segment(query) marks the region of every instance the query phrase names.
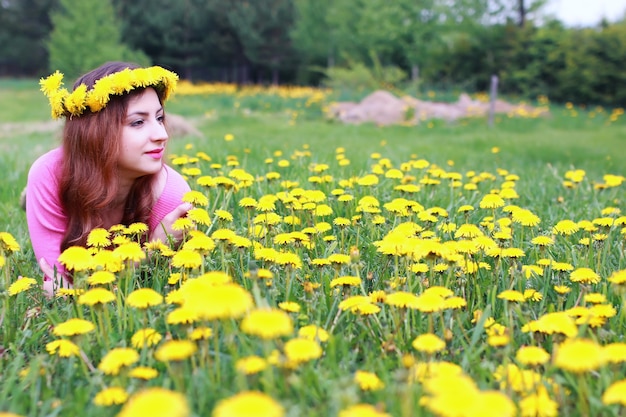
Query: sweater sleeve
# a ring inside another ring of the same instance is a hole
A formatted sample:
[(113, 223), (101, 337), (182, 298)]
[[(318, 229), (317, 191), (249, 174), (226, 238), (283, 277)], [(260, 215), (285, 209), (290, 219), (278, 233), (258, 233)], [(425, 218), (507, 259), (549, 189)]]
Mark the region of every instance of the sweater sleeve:
[(158, 227), (165, 216), (175, 209), (179, 205), (183, 203), (182, 198), (190, 189), (190, 187), (182, 175), (170, 167), (166, 165), (167, 178), (165, 186), (155, 205), (153, 206), (148, 226), (151, 231)]
[[(60, 246), (67, 226), (67, 217), (62, 208), (59, 195), (58, 184), (62, 153), (61, 149), (57, 148), (43, 155), (34, 162), (29, 171), (26, 190), (26, 214), (29, 233), (35, 256), (38, 261), (42, 258), (50, 265), (55, 268), (62, 273), (66, 271), (58, 261), (60, 253)], [(45, 277), (47, 281), (52, 277)]]

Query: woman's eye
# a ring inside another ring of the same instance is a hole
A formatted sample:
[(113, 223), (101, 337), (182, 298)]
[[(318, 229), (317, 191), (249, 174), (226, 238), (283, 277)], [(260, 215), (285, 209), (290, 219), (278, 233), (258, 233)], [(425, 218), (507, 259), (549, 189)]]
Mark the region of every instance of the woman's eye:
[(165, 120), (165, 116), (163, 115), (159, 116), (158, 115), (157, 120), (161, 123), (163, 123)]
[(141, 126), (143, 124), (143, 120), (137, 120), (132, 122), (131, 122), (130, 126), (134, 127)]

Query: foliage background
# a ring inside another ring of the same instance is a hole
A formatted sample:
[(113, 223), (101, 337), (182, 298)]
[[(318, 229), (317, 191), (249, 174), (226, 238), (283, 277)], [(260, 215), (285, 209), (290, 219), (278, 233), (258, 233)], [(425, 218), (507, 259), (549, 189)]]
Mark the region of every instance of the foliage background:
[(79, 72), (75, 57), (92, 57), (84, 66), (110, 59), (148, 60), (174, 70), (188, 80), (267, 84), (271, 83), (316, 85), (333, 80), (338, 71), (351, 71), (357, 76), (366, 70), (378, 87), (388, 87), (380, 71), (392, 72), (394, 86), (417, 95), (429, 89), (472, 92), (487, 90), (492, 73), (499, 75), (501, 93), (529, 98), (542, 94), (557, 102), (571, 101), (580, 104), (622, 106), (625, 100), (626, 21), (602, 22), (592, 28), (567, 28), (560, 21), (547, 19), (542, 13), (547, 0), (458, 0), (452, 1), (430, 0), (255, 0), (140, 0), (129, 2), (118, 0), (19, 0), (0, 3), (0, 76), (41, 76), (66, 65), (68, 74)]

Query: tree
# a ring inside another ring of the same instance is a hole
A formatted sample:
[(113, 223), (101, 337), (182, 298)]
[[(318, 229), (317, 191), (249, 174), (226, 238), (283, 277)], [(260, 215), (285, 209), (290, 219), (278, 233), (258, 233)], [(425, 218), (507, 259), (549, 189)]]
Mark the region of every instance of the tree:
[(13, 75), (41, 75), (48, 70), (48, 52), (44, 40), (53, 28), (49, 18), (49, 12), (57, 5), (58, 0), (5, 0), (0, 2), (0, 74)]
[(131, 61), (144, 65), (149, 63), (149, 59), (142, 53), (133, 51), (121, 42), (121, 31), (112, 6), (109, 0), (60, 0), (61, 9), (52, 14), (53, 29), (48, 43), (50, 58), (50, 66), (53, 71), (57, 69), (65, 74), (68, 79), (72, 79), (98, 66), (107, 61)]
[(291, 28), (293, 23), (294, 11), (293, 0), (258, 0), (254, 1), (242, 0), (229, 0), (224, 2), (227, 6), (227, 14), (228, 20), (243, 47), (246, 57), (255, 64), (269, 68), (271, 72), (272, 84), (278, 84), (280, 71), (293, 55), (290, 36)]
[(329, 68), (333, 67), (335, 62), (335, 31), (333, 26), (329, 23), (328, 16), (328, 12), (334, 0), (294, 0), (294, 23), (290, 35), (294, 51), (298, 54), (301, 59), (302, 64), (310, 70), (312, 68), (325, 66)]
[(184, 78), (191, 80), (195, 78), (217, 78), (216, 73), (232, 64), (237, 58), (237, 51), (241, 49), (226, 16), (226, 10), (220, 0), (114, 0), (114, 5), (121, 20), (122, 32), (125, 40), (131, 47), (139, 49), (146, 53), (155, 63), (172, 68)]
[(539, 17), (548, 0), (489, 0), (489, 8), (491, 16), (496, 19), (499, 23), (503, 23), (509, 20), (516, 22), (517, 26), (524, 28), (529, 18)]

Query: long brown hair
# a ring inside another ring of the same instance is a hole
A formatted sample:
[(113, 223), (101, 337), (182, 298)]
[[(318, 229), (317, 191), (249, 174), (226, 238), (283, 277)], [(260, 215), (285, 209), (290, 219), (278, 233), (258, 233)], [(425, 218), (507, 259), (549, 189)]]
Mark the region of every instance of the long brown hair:
[[(88, 235), (92, 229), (105, 225), (101, 214), (114, 202), (118, 193), (118, 158), (123, 125), (127, 112), (129, 99), (144, 89), (136, 89), (127, 94), (113, 96), (105, 108), (95, 113), (86, 110), (84, 114), (77, 117), (67, 117), (63, 132), (63, 158), (60, 182), (60, 198), (68, 220), (67, 226), (60, 250), (63, 251), (71, 246), (86, 246)], [(134, 222), (147, 223), (153, 202), (153, 184), (158, 174), (139, 177), (133, 185), (124, 204), (122, 223), (127, 225)], [(121, 62), (109, 62), (80, 77), (74, 85), (74, 89), (84, 83), (90, 90), (97, 80), (107, 75), (121, 71), (126, 68), (134, 69), (140, 67), (134, 64)], [(160, 102), (162, 102), (162, 92), (157, 90)]]

